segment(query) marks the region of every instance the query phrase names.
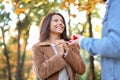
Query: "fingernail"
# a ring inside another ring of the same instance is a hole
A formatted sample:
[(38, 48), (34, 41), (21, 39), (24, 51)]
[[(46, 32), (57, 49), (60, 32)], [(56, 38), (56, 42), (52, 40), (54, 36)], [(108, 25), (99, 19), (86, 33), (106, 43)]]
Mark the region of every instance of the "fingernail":
[(69, 40), (68, 43), (71, 43), (72, 41), (73, 40)]

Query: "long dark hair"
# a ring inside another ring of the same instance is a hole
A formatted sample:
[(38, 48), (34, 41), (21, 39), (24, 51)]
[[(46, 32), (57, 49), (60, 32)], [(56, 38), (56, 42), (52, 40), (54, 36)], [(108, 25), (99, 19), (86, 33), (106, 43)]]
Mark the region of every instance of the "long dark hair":
[(105, 2), (108, 0), (103, 0)]
[(42, 42), (48, 39), (49, 39), (50, 35), (50, 23), (53, 15), (58, 15), (62, 17), (64, 25), (65, 25), (65, 28), (63, 32), (60, 37), (60, 38), (65, 40), (66, 41), (70, 40), (69, 39), (67, 35), (66, 25), (64, 17), (59, 13), (55, 12), (50, 12), (50, 13), (46, 15), (42, 22), (40, 26), (40, 39), (39, 37), (40, 42)]

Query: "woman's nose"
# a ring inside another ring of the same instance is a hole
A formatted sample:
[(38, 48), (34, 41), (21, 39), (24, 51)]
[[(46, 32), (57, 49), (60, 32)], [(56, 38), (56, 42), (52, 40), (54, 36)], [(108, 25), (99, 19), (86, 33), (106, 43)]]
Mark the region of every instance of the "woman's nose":
[(60, 24), (62, 24), (62, 21), (57, 22)]

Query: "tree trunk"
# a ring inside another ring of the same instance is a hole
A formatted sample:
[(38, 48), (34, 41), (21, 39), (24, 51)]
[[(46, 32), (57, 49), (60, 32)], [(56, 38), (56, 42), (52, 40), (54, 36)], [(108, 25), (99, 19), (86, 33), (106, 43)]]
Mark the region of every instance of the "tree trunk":
[(68, 29), (69, 33), (69, 38), (72, 34), (71, 31), (72, 33), (70, 24), (71, 23), (70, 16), (70, 10), (68, 10), (69, 19), (68, 24), (69, 29), (68, 27), (69, 31)]
[[(90, 55), (90, 80), (95, 80), (95, 76), (94, 67), (94, 57)], [(88, 18), (89, 30), (89, 37), (93, 37), (92, 28), (91, 17), (91, 13), (88, 14)]]
[(7, 68), (8, 72), (8, 80), (12, 80), (11, 73), (11, 69), (9, 60), (9, 56), (7, 52), (7, 47), (6, 46), (4, 33), (4, 28), (2, 26), (1, 28), (3, 39), (4, 52), (6, 59)]
[(21, 67), (20, 60), (21, 62), (20, 58), (21, 60), (20, 55), (20, 48), (21, 50), (20, 41), (20, 35), (21, 33), (19, 28), (20, 26), (18, 24), (18, 47), (17, 60), (17, 65), (16, 76), (16, 80), (22, 80), (21, 77), (22, 77), (21, 74)]
[(29, 33), (29, 29), (30, 30), (29, 28), (27, 32), (26, 31), (25, 39), (25, 43), (24, 52), (22, 56), (21, 65), (21, 73), (23, 70), (25, 59), (26, 53), (26, 49), (28, 37), (29, 37), (27, 33)]

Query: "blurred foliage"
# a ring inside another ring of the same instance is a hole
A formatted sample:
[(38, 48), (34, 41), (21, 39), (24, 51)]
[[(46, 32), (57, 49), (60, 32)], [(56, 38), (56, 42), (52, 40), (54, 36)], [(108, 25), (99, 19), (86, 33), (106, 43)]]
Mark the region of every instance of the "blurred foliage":
[[(22, 76), (21, 80), (36, 80), (36, 77), (32, 69), (32, 63), (31, 61), (32, 53), (31, 49), (27, 50), (27, 48), (31, 25), (35, 25), (39, 26), (39, 24), (42, 19), (48, 12), (53, 11), (57, 11), (62, 10), (67, 12), (69, 16), (69, 22), (68, 22), (70, 30), (69, 31), (70, 34), (77, 33), (84, 35), (88, 37), (89, 36), (88, 29), (88, 25), (87, 21), (83, 23), (79, 22), (73, 27), (71, 27), (71, 22), (73, 18), (78, 18), (77, 13), (71, 13), (71, 8), (70, 10), (71, 5), (73, 5), (77, 7), (78, 12), (86, 11), (86, 17), (91, 11), (92, 15), (92, 18), (100, 18), (99, 13), (98, 15), (98, 10), (96, 7), (97, 4), (102, 3), (104, 3), (100, 0), (11, 0), (0, 0), (0, 80), (7, 80), (8, 78), (8, 73), (6, 56), (4, 52), (5, 49), (4, 44), (6, 45), (6, 51), (9, 57), (10, 66), (11, 76), (12, 80), (17, 80), (16, 75), (18, 63), (18, 54), (20, 55), (19, 58), (21, 65), (24, 58), (25, 58), (23, 66), (22, 73), (21, 71)], [(87, 52), (83, 50), (80, 50), (82, 56), (86, 64), (87, 68), (86, 73), (79, 78), (82, 80), (89, 80), (89, 60), (89, 56)], [(100, 64), (99, 66), (100, 58), (98, 57), (94, 60), (97, 61), (97, 64), (95, 64), (95, 72), (96, 80), (100, 80)], [(97, 27), (96, 25), (95, 31), (100, 33), (101, 31), (101, 29), (99, 25)], [(9, 9), (11, 10), (6, 10), (7, 6), (10, 6), (8, 5), (12, 5)], [(9, 23), (14, 21), (15, 25), (12, 23), (12, 25)], [(2, 32), (3, 29), (4, 35), (6, 37), (3, 37)], [(20, 47), (19, 48), (18, 43), (20, 43)], [(18, 38), (19, 35), (19, 40)], [(4, 41), (5, 39), (5, 43)], [(20, 52), (19, 50), (20, 48)]]
[[(2, 35), (0, 37), (1, 48), (0, 46), (0, 58), (1, 62), (0, 63), (2, 66), (0, 68), (0, 80), (3, 80), (8, 79), (8, 75), (6, 59), (5, 55), (3, 54), (4, 49), (3, 40), (5, 39), (5, 44), (7, 48), (6, 51), (9, 57), (10, 67), (11, 67), (10, 70), (12, 74), (11, 76), (12, 80), (17, 80), (16, 75), (22, 74), (22, 80), (34, 80), (34, 74), (32, 70), (31, 53), (32, 55), (31, 50), (27, 50), (26, 52), (26, 47), (28, 43), (27, 42), (29, 35), (30, 25), (34, 24), (38, 25), (40, 20), (50, 11), (52, 10), (56, 10), (58, 5), (57, 1), (53, 3), (54, 2), (51, 2), (43, 0), (34, 0), (36, 1), (30, 0), (12, 0), (12, 2), (8, 0), (5, 0), (0, 2), (0, 26), (1, 28), (4, 27), (3, 31), (5, 36), (5, 38), (4, 39)], [(17, 16), (15, 17), (17, 21), (15, 21), (16, 23), (16, 25), (9, 25), (8, 23), (14, 20), (12, 16), (11, 18), (12, 15)], [(10, 5), (8, 4), (12, 4), (12, 7), (8, 9), (12, 9), (10, 11), (6, 11), (5, 7)], [(18, 64), (20, 66), (22, 66), (23, 63), (23, 69), (19, 67), (20, 68), (17, 68)], [(17, 72), (17, 69), (21, 69), (22, 71), (21, 73)], [(21, 16), (25, 17), (21, 19)], [(8, 29), (7, 26), (10, 26)], [(17, 45), (20, 43), (20, 45), (20, 46)], [(19, 38), (17, 37), (20, 36)], [(25, 56), (25, 61), (24, 59)], [(33, 75), (33, 76), (29, 76), (32, 75)], [(20, 41), (19, 43), (19, 39)], [(22, 44), (21, 42), (22, 40)], [(19, 47), (19, 51), (18, 50)], [(2, 29), (1, 30), (2, 32)], [(25, 62), (22, 62), (23, 61)]]
[(61, 6), (62, 9), (67, 8), (65, 9), (70, 9), (70, 5), (73, 4), (75, 6), (77, 6), (79, 11), (83, 11), (86, 10), (87, 11), (87, 15), (88, 14), (96, 8), (96, 4), (103, 3), (104, 3), (103, 0), (63, 0), (62, 3), (62, 8)]

